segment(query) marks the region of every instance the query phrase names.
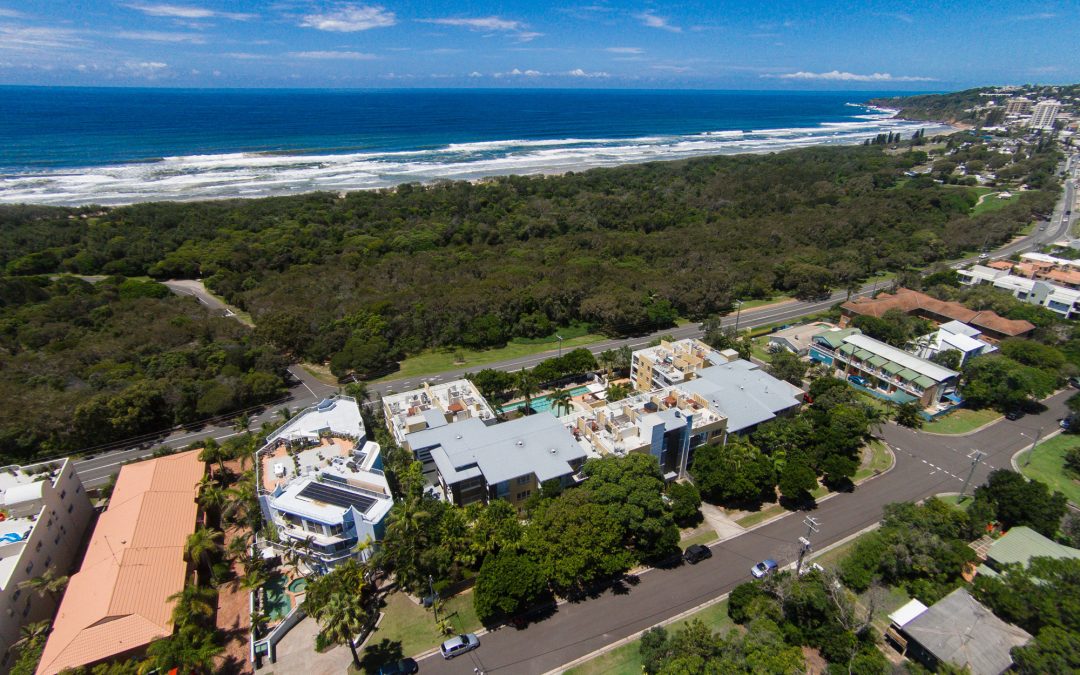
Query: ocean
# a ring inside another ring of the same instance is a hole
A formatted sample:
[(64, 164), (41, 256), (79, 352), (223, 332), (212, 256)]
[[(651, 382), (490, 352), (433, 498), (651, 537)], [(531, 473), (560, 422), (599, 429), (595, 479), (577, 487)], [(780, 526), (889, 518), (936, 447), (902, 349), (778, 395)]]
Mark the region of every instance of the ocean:
[(945, 127), (892, 119), (891, 113), (859, 104), (884, 92), (798, 92), (606, 90), (223, 90), (16, 87), (0, 87), (0, 203), (71, 205), (283, 195), (319, 190), (343, 191), (449, 179), (475, 179), (492, 175), (556, 173), (629, 163), (713, 154), (760, 153), (821, 144), (854, 144), (883, 132), (901, 132), (905, 137), (922, 127), (931, 133)]

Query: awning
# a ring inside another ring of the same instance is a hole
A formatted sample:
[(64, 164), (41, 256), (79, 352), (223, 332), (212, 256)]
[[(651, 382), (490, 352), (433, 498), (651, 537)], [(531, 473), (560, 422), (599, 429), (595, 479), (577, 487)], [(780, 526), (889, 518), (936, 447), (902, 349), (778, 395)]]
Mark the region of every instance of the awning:
[(959, 395), (954, 392), (946, 394), (942, 397), (956, 403), (961, 403), (962, 399)]
[(869, 363), (875, 367), (879, 367), (888, 362), (888, 361), (884, 356), (876, 355), (869, 359)]
[(903, 366), (900, 365), (894, 362), (888, 362), (881, 367), (886, 372), (891, 374), (895, 374), (903, 370)]
[(839, 347), (836, 351), (837, 351), (843, 354), (851, 354), (856, 350), (855, 346), (849, 343), (845, 343)]
[(857, 349), (854, 355), (857, 358), (861, 360), (866, 360), (872, 357), (873, 353), (865, 349)]
[(911, 382), (915, 381), (920, 375), (916, 372), (910, 369), (904, 368), (897, 373), (897, 376), (902, 379)]
[(925, 375), (921, 375), (915, 379), (914, 383), (924, 388), (928, 388), (933, 386), (937, 383), (933, 379)]

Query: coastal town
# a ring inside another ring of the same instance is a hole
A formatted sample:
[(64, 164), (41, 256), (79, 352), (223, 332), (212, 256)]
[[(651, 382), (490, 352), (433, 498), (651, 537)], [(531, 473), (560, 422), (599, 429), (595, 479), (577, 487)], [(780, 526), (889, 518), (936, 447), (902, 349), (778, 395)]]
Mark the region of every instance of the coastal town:
[[(0, 473), (0, 672), (20, 675), (186, 673), (912, 672), (1068, 672), (1080, 643), (1075, 607), (1080, 554), (1080, 230), (1077, 212), (1079, 94), (1076, 87), (1003, 87), (981, 92), (949, 122), (968, 127), (950, 134), (870, 137), (849, 150), (880, 164), (851, 180), (854, 194), (878, 191), (950, 205), (934, 224), (904, 222), (904, 240), (865, 240), (844, 262), (889, 256), (893, 264), (868, 274), (801, 260), (777, 262), (773, 285), (739, 297), (717, 277), (678, 287), (724, 309), (689, 317), (656, 293), (559, 297), (561, 314), (524, 302), (512, 327), (478, 304), (446, 320), (436, 286), (415, 313), (456, 324), (458, 338), (421, 350), (420, 327), (377, 302), (322, 324), (230, 303), (260, 281), (216, 269), (212, 281), (185, 275), (187, 240), (142, 274), (76, 259), (60, 273), (62, 250), (10, 260), (3, 302), (18, 305), (65, 284), (83, 301), (187, 302), (160, 330), (173, 347), (151, 358), (151, 380), (204, 369), (213, 379), (80, 403), (64, 441), (86, 443), (78, 452), (6, 466)], [(3, 343), (12, 354), (65, 339), (43, 328)], [(365, 235), (341, 243), (356, 268), (385, 243)], [(102, 358), (88, 383), (123, 378), (132, 369)], [(109, 211), (64, 215), (63, 226), (96, 228)], [(825, 209), (844, 201), (815, 180)], [(415, 366), (417, 354), (442, 359), (439, 366)], [(90, 312), (100, 324), (112, 316), (103, 303)], [(319, 264), (279, 263), (314, 275)], [(410, 253), (431, 249), (425, 242), (405, 242)], [(319, 302), (329, 290), (306, 279)], [(41, 387), (64, 389), (57, 374)]]

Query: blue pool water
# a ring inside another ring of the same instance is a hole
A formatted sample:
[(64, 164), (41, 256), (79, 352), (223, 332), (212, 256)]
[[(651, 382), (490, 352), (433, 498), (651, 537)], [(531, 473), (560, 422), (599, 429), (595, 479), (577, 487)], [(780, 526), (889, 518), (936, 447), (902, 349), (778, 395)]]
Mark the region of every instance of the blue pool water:
[[(531, 407), (534, 411), (541, 412), (550, 410), (552, 406), (551, 395), (536, 397), (531, 398)], [(568, 390), (571, 396), (577, 396), (588, 391), (588, 386), (579, 386)], [(507, 412), (513, 411), (523, 407), (525, 403), (523, 400), (503, 407), (502, 409)], [(564, 412), (560, 409), (560, 413)]]

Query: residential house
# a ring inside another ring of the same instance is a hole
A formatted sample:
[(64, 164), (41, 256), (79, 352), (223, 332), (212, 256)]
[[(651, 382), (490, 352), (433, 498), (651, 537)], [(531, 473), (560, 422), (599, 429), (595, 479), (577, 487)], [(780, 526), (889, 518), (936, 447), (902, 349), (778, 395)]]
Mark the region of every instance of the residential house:
[(915, 339), (913, 354), (924, 359), (931, 359), (939, 353), (947, 351), (957, 351), (960, 355), (960, 366), (964, 364), (971, 358), (997, 351), (997, 346), (984, 340), (979, 339), (982, 334), (978, 329), (958, 321), (952, 321), (941, 325), (937, 331)]
[(351, 557), (368, 558), (372, 552), (370, 548), (355, 549), (359, 543), (380, 541), (385, 531), (386, 519), (394, 501), (382, 469), (380, 445), (368, 439), (358, 405), (354, 398), (339, 396), (302, 411), (269, 436), (265, 445), (257, 454), (256, 468), (260, 502), (265, 519), (274, 524), (279, 539), (271, 545), (283, 547), (302, 547), (307, 562), (317, 570), (324, 571)]
[(0, 672), (7, 673), (18, 654), (10, 649), (20, 638), (20, 626), (52, 618), (57, 608), (57, 597), (43, 595), (23, 585), (50, 570), (56, 576), (63, 576), (72, 571), (93, 514), (92, 506), (70, 459), (63, 460), (23, 466), (11, 465), (0, 470), (0, 603), (0, 646), (2, 653)]
[(965, 588), (959, 588), (928, 608), (917, 600), (913, 600), (890, 615), (891, 625), (886, 634), (908, 657), (920, 662), (932, 672), (936, 672), (943, 663), (958, 668), (967, 668), (972, 675), (998, 675), (1012, 668), (1011, 648), (1026, 645), (1033, 637), (1018, 627), (1003, 621), (971, 596)]
[[(1080, 291), (1058, 285), (1046, 280), (1020, 276), (1008, 273), (1002, 270), (975, 265), (972, 269), (957, 271), (961, 283), (967, 285), (989, 284), (997, 288), (1008, 292), (1019, 300), (1031, 304), (1042, 306), (1069, 320), (1080, 313)], [(1044, 278), (1055, 273), (1051, 270), (1040, 273)]]
[[(956, 392), (959, 373), (860, 333), (850, 333), (843, 338), (840, 345), (831, 352), (832, 364), (838, 374), (875, 396), (899, 403), (918, 401), (924, 409), (939, 405), (945, 399), (954, 403), (960, 402)], [(825, 345), (816, 342), (814, 351), (825, 352)]]
[(697, 371), (727, 360), (719, 355), (712, 347), (698, 339), (689, 338), (673, 342), (664, 340), (658, 345), (634, 351), (632, 355), (630, 378), (634, 388), (639, 391), (650, 391), (678, 384), (694, 378)]
[(206, 465), (198, 459), (199, 451), (195, 450), (122, 466), (106, 510), (99, 517), (79, 571), (71, 577), (40, 660), (36, 675), (55, 675), (61, 671), (141, 655), (152, 641), (171, 636), (175, 628), (171, 614), (175, 602), (169, 598), (184, 589), (193, 565), (185, 556), (186, 539), (195, 531), (198, 520), (197, 496)]
[(564, 424), (548, 412), (544, 412), (488, 426), (479, 418), (473, 417), (454, 423), (431, 427), (410, 433), (406, 437), (406, 443), (417, 457), (428, 457), (434, 466), (439, 490), (446, 499), (462, 506), (472, 503), (503, 499), (520, 509), (544, 481), (557, 480), (565, 486), (576, 483), (576, 475), (587, 455)]
[(823, 322), (813, 322), (789, 327), (770, 334), (769, 339), (769, 348), (781, 348), (800, 356), (808, 355), (815, 335), (837, 328), (834, 324)]
[(980, 575), (996, 576), (1005, 569), (1006, 565), (1017, 564), (1026, 567), (1031, 559), (1037, 557), (1048, 557), (1058, 559), (1080, 559), (1080, 550), (1060, 544), (1025, 526), (1015, 526), (997, 539), (983, 538), (972, 544), (983, 563), (978, 566), (977, 571)]
[(985, 339), (995, 342), (1012, 337), (1025, 337), (1034, 331), (1035, 326), (1028, 321), (1006, 319), (991, 311), (978, 311), (969, 309), (959, 303), (939, 300), (923, 293), (900, 287), (894, 294), (882, 293), (874, 298), (858, 298), (842, 304), (840, 327), (847, 327), (855, 316), (862, 315), (880, 317), (890, 310), (896, 310), (930, 320), (939, 325), (954, 320), (973, 326), (982, 331)]

